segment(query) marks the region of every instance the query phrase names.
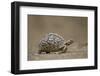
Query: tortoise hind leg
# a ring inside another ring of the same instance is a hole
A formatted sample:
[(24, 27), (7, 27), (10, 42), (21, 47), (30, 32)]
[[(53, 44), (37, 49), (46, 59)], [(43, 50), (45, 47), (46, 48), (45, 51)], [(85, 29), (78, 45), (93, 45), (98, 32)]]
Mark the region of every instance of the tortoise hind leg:
[(38, 54), (42, 54), (42, 50), (40, 50), (39, 49)]
[(50, 54), (50, 52), (46, 52), (46, 54)]
[(39, 49), (38, 54), (49, 54), (51, 52), (46, 52), (45, 50), (45, 52), (41, 50), (40, 51)]

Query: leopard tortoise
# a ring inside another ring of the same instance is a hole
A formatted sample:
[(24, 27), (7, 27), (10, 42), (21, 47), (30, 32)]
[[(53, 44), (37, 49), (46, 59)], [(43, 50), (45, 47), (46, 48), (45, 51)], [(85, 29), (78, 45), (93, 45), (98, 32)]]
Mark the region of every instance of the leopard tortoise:
[(67, 49), (68, 46), (73, 43), (73, 40), (68, 40), (66, 43), (63, 37), (55, 33), (50, 33), (46, 34), (40, 41), (39, 44), (39, 52), (38, 53), (40, 54), (44, 52), (47, 54), (48, 53), (55, 52), (62, 53), (66, 53)]

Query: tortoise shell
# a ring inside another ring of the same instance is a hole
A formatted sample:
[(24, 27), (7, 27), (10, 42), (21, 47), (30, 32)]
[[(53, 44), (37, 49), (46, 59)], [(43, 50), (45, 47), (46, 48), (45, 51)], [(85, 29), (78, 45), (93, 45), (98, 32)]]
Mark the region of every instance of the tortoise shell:
[(39, 50), (41, 50), (45, 52), (53, 52), (58, 51), (58, 49), (64, 46), (64, 38), (61, 36), (55, 33), (51, 33), (47, 34), (40, 40), (39, 45)]

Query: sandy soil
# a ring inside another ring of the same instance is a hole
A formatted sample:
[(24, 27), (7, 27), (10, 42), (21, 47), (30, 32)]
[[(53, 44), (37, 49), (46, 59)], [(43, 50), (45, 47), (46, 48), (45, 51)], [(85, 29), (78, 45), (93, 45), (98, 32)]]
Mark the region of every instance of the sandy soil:
[(87, 58), (87, 54), (86, 51), (79, 51), (75, 52), (68, 52), (64, 54), (32, 54), (34, 55), (30, 56), (30, 60), (48, 60), (61, 59), (74, 59), (83, 58)]
[(49, 60), (62, 59), (80, 59), (87, 58), (88, 57), (87, 48), (86, 46), (81, 47), (83, 46), (78, 47), (80, 46), (75, 46), (75, 43), (74, 45), (69, 47), (68, 51), (65, 53), (60, 54), (56, 53), (45, 54), (45, 53), (40, 54), (32, 52), (28, 54), (30, 54), (28, 58), (30, 59), (27, 59), (31, 61), (34, 60)]

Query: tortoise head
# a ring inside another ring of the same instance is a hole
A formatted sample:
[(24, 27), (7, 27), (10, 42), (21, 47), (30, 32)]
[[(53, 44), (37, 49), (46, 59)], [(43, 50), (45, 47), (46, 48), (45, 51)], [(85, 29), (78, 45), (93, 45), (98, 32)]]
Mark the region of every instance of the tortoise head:
[(68, 46), (70, 45), (75, 41), (71, 40), (68, 40), (64, 45)]

